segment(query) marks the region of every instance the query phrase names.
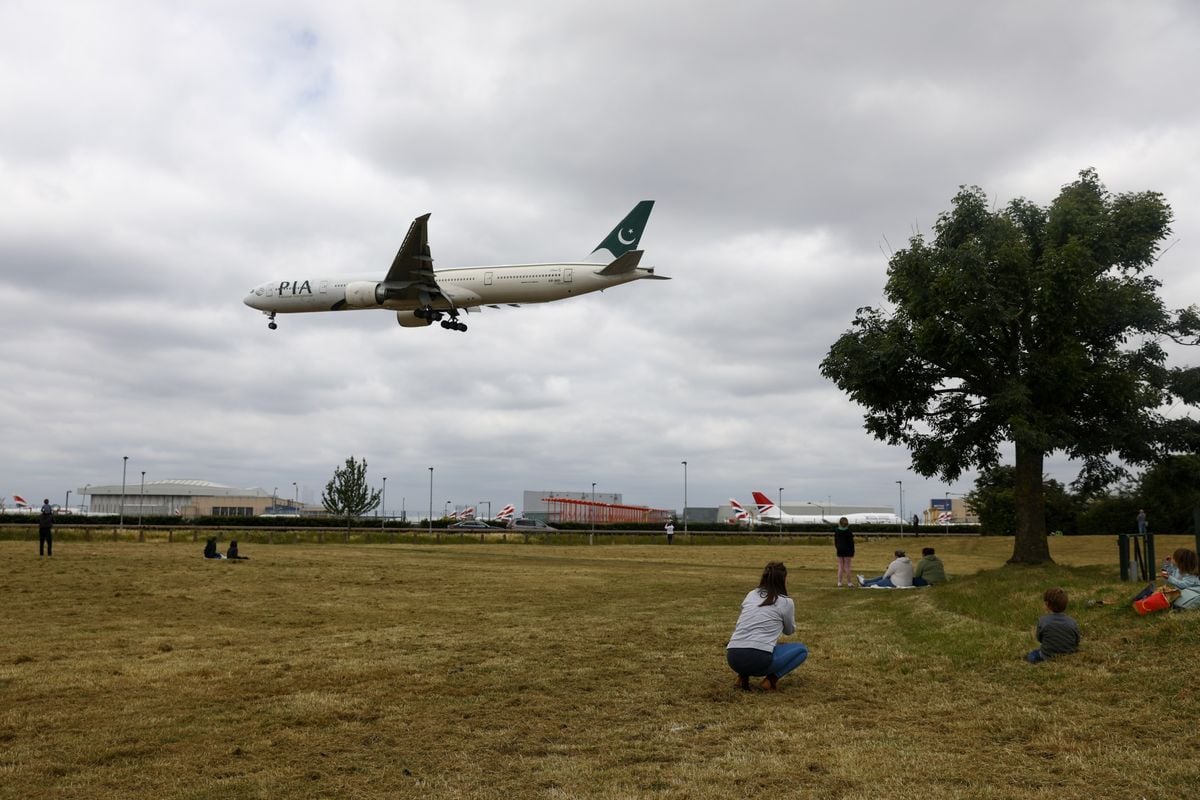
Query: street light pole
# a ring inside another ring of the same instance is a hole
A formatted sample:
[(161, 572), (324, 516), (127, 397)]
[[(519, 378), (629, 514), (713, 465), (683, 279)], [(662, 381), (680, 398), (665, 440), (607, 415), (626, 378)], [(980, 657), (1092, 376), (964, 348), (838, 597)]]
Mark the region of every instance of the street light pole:
[(128, 456), (123, 456), (123, 463), (122, 489), (119, 516), (119, 528), (123, 533), (123, 516), (125, 501), (126, 479), (126, 472)]
[(145, 472), (144, 469), (141, 473), (141, 481), (139, 503), (138, 528), (139, 530), (139, 541), (142, 537), (141, 527), (142, 529), (142, 519), (144, 507), (144, 480)]
[(298, 494), (298, 486), (297, 482), (293, 481), (294, 493), (295, 498), (294, 503), (295, 510), (298, 514), (299, 511)]
[(385, 475), (382, 479), (382, 485), (381, 500), (382, 514), (381, 529), (386, 528), (386, 521), (387, 517), (386, 512), (386, 482), (387, 478)]
[(273, 487), (272, 500), (272, 512), (273, 514), (277, 513), (277, 494), (278, 486)]
[(595, 496), (596, 482), (592, 482), (592, 504), (589, 510), (589, 515), (591, 519), (591, 534), (589, 540), (589, 544), (593, 543), (592, 537), (594, 537), (595, 527), (595, 514), (596, 510), (595, 503)]
[(67, 489), (66, 493), (66, 497), (64, 505), (64, 509), (68, 512), (70, 511), (69, 498), (71, 491)]
[(782, 519), (784, 511), (783, 512), (782, 497), (783, 487), (780, 487), (778, 491), (779, 491), (779, 501), (778, 505), (779, 511), (779, 532), (782, 536)]
[(687, 493), (687, 466), (688, 462), (685, 460), (681, 462), (683, 469), (683, 486), (684, 490), (683, 495), (683, 528), (685, 535), (688, 529), (687, 524), (687, 510), (688, 506)]
[(904, 520), (903, 491), (902, 480), (897, 480), (896, 482), (899, 487), (899, 498), (900, 506), (899, 504), (900, 511), (899, 515), (900, 519), (900, 535), (903, 536)]
[(430, 478), (429, 501), (428, 524), (428, 530), (430, 535), (432, 535), (432, 511), (433, 484), (434, 466), (429, 467)]

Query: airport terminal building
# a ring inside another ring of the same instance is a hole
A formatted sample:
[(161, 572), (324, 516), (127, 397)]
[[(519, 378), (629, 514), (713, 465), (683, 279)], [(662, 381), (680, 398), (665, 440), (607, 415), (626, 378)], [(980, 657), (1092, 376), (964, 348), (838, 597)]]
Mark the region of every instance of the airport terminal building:
[(266, 513), (298, 513), (304, 510), (288, 498), (278, 498), (260, 488), (237, 488), (202, 480), (182, 479), (171, 479), (149, 482), (144, 484), (101, 486), (89, 485), (75, 491), (89, 497), (90, 513), (132, 516), (179, 516), (187, 518), (209, 516), (254, 516)]

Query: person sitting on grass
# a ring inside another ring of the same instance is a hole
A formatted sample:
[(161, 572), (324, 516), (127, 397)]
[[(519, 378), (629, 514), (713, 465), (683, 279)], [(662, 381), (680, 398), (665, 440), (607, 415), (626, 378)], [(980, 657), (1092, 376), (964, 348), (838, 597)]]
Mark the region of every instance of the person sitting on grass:
[(215, 537), (210, 537), (207, 541), (204, 550), (204, 559), (222, 559), (225, 557), (217, 550), (217, 541)]
[(1031, 663), (1038, 663), (1054, 657), (1077, 652), (1080, 641), (1080, 631), (1076, 621), (1064, 613), (1068, 605), (1068, 595), (1062, 588), (1054, 587), (1044, 591), (1043, 602), (1048, 613), (1039, 618), (1036, 629), (1036, 636), (1040, 644), (1039, 648), (1029, 652), (1025, 658)]
[(792, 635), (795, 631), (795, 602), (787, 595), (786, 580), (787, 570), (782, 562), (771, 562), (766, 565), (757, 588), (749, 592), (743, 601), (740, 614), (726, 651), (728, 664), (738, 676), (736, 687), (746, 691), (750, 690), (750, 676), (765, 676), (760, 687), (774, 692), (780, 679), (805, 661), (809, 650), (799, 642), (778, 643), (781, 634)]
[(894, 551), (895, 558), (889, 565), (884, 574), (875, 578), (867, 579), (860, 575), (858, 577), (860, 584), (863, 588), (911, 588), (913, 584), (913, 578), (914, 572), (912, 563), (903, 550)]
[(248, 560), (248, 557), (239, 555), (238, 548), (238, 544), (236, 540), (232, 540), (229, 545), (227, 551), (226, 558), (232, 560)]
[(1160, 574), (1165, 580), (1165, 585), (1159, 590), (1152, 581), (1134, 600), (1133, 605), (1140, 615), (1173, 607), (1179, 609), (1189, 609), (1200, 608), (1200, 559), (1195, 551), (1185, 548), (1179, 548), (1165, 560), (1164, 569)]
[(934, 547), (925, 547), (922, 551), (922, 558), (915, 566), (913, 574), (913, 586), (921, 587), (935, 585), (947, 581), (943, 562), (936, 556)]

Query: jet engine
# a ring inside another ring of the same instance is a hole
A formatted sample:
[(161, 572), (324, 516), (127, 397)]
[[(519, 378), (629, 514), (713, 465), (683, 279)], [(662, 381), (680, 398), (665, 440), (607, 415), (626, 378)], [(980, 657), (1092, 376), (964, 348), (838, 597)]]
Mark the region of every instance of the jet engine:
[(376, 282), (362, 281), (348, 283), (345, 291), (346, 305), (355, 308), (371, 308), (381, 306), (386, 296), (382, 285)]
[(421, 312), (407, 311), (398, 311), (396, 315), (397, 323), (403, 327), (422, 327), (431, 325), (432, 321), (427, 314), (417, 315)]

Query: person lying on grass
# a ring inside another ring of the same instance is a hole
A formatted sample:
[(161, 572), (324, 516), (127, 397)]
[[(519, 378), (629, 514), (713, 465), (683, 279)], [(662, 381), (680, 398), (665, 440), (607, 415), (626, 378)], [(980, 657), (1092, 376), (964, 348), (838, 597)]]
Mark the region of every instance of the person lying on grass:
[(895, 558), (881, 576), (867, 580), (862, 575), (858, 576), (860, 584), (863, 588), (912, 588), (914, 569), (911, 560), (906, 556), (905, 551), (899, 549), (894, 552)]
[(1165, 580), (1165, 585), (1157, 590), (1153, 582), (1134, 598), (1133, 605), (1140, 615), (1169, 608), (1186, 609), (1200, 608), (1200, 559), (1195, 551), (1185, 548), (1179, 548), (1165, 560), (1164, 569), (1160, 574)]
[(743, 690), (750, 690), (750, 677), (765, 676), (760, 686), (767, 691), (776, 691), (778, 681), (805, 661), (809, 652), (805, 645), (797, 642), (779, 643), (778, 639), (782, 634), (790, 635), (795, 632), (795, 602), (787, 595), (786, 580), (787, 570), (782, 562), (769, 562), (764, 569), (758, 587), (747, 594), (743, 601), (740, 614), (726, 651), (728, 664), (738, 676), (736, 686)]
[(1036, 629), (1036, 636), (1041, 646), (1027, 654), (1026, 659), (1031, 663), (1038, 663), (1054, 657), (1077, 652), (1080, 641), (1080, 632), (1076, 621), (1064, 613), (1068, 605), (1068, 594), (1061, 588), (1055, 587), (1046, 590), (1042, 596), (1047, 613), (1039, 618)]

